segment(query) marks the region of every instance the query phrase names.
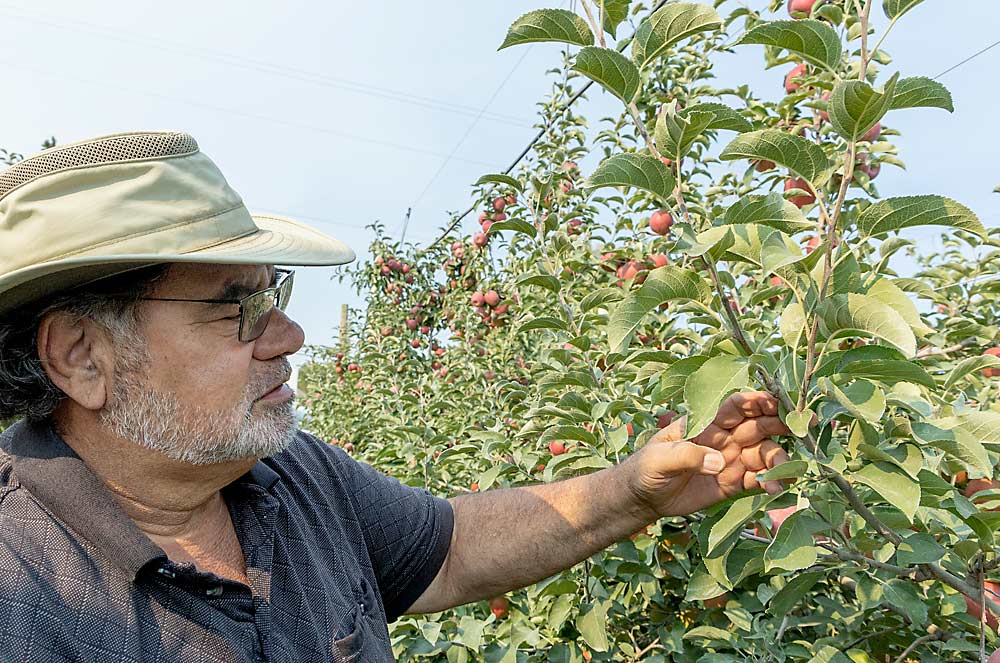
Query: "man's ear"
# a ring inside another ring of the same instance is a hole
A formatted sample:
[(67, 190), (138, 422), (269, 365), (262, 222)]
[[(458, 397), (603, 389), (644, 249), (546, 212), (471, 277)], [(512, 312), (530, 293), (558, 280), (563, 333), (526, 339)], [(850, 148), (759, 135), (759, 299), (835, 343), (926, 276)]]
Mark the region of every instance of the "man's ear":
[(50, 379), (59, 388), (72, 400), (84, 408), (91, 410), (100, 410), (105, 404), (114, 368), (114, 357), (110, 340), (105, 330), (88, 318), (78, 320), (63, 311), (46, 315), (39, 325), (37, 340), (38, 355)]

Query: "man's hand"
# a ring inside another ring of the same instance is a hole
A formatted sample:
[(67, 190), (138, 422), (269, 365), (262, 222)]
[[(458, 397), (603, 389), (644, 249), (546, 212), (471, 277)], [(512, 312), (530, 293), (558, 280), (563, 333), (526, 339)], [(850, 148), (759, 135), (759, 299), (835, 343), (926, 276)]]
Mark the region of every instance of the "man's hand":
[(774, 481), (761, 485), (757, 479), (757, 474), (786, 461), (788, 457), (784, 450), (768, 437), (791, 433), (777, 415), (777, 402), (768, 392), (744, 392), (732, 395), (723, 403), (712, 424), (690, 441), (683, 440), (687, 417), (680, 418), (653, 436), (644, 448), (625, 463), (631, 471), (630, 484), (637, 498), (657, 516), (686, 515), (705, 508), (744, 490), (761, 487), (771, 493), (779, 492), (782, 486)]

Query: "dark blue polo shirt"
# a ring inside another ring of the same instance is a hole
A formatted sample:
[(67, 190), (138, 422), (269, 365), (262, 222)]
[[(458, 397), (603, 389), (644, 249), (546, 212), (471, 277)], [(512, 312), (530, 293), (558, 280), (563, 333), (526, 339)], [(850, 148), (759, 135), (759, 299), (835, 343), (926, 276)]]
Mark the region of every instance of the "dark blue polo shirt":
[(278, 663), (341, 661), (376, 663), (393, 661), (386, 624), (404, 612), (429, 585), (447, 556), (454, 516), (448, 502), (389, 478), (301, 430), (289, 449), (261, 461), (222, 491), (244, 554), (250, 586), (197, 570), (194, 565), (173, 562), (127, 517), (106, 487), (48, 424), (20, 421), (0, 435), (0, 660), (16, 662), (83, 661), (95, 663), (272, 661)]

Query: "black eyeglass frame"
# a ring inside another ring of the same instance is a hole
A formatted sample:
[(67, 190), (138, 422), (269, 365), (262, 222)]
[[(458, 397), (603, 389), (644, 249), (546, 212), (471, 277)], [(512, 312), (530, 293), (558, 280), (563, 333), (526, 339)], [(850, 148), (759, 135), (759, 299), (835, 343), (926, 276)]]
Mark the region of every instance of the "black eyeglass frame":
[[(276, 268), (275, 273), (282, 276), (276, 285), (251, 294), (241, 299), (184, 299), (143, 297), (139, 300), (151, 301), (185, 302), (215, 304), (238, 304), (240, 308), (240, 322), (239, 341), (247, 343), (257, 340), (265, 331), (275, 307), (283, 311), (286, 309), (291, 296), (295, 271)], [(256, 330), (262, 319), (267, 321)]]

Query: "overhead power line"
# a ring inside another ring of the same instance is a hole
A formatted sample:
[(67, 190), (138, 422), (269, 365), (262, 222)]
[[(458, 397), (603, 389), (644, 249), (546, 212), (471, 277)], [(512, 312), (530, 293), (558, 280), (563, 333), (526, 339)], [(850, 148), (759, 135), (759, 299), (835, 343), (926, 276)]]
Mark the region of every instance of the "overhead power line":
[(21, 9), (0, 3), (0, 9), (7, 17), (78, 33), (82, 31), (101, 38), (201, 59), (308, 83), (322, 87), (338, 89), (420, 107), (437, 112), (446, 112), (521, 127), (532, 127), (531, 122), (527, 119), (497, 112), (482, 112), (476, 108), (466, 105), (411, 93), (297, 68), (229, 54), (223, 52), (181, 44), (146, 35), (135, 37), (123, 34), (103, 26), (67, 19), (24, 14)]
[(965, 64), (1000, 44), (1000, 40), (998, 40), (949, 68), (932, 78), (935, 80)]
[[(6, 68), (30, 71), (35, 73), (73, 81), (180, 103), (217, 112), (319, 133), (327, 134), (393, 149), (439, 157), (450, 156), (445, 153), (404, 144), (360, 135), (342, 131), (325, 126), (314, 125), (285, 119), (272, 117), (233, 108), (229, 108), (140, 89), (53, 72), (26, 65), (19, 61), (11, 61), (0, 59), (0, 61)], [(483, 167), (492, 167), (493, 164), (477, 160), (453, 157), (457, 160)]]

